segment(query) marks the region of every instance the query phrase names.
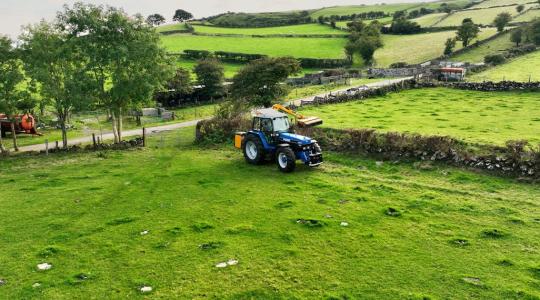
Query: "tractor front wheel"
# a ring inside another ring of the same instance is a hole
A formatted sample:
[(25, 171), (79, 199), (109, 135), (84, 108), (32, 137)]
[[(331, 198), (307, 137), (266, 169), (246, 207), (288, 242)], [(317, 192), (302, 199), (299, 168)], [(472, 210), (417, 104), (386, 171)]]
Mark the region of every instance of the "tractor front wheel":
[(248, 135), (243, 145), (244, 156), (247, 162), (251, 164), (257, 165), (261, 164), (264, 160), (264, 148), (261, 141), (259, 137), (254, 135)]
[(294, 171), (296, 166), (296, 158), (294, 153), (292, 149), (288, 147), (282, 147), (277, 150), (276, 155), (277, 165), (280, 171), (285, 173), (289, 173)]

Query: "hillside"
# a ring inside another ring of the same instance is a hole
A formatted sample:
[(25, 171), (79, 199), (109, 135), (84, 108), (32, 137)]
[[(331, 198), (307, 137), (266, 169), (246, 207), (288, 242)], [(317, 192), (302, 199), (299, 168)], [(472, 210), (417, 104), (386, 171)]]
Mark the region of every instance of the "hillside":
[(483, 72), (474, 75), (469, 78), (469, 80), (476, 81), (495, 81), (510, 80), (527, 82), (528, 81), (540, 81), (540, 74), (538, 70), (540, 70), (540, 51), (536, 51), (514, 59), (506, 63), (489, 69)]

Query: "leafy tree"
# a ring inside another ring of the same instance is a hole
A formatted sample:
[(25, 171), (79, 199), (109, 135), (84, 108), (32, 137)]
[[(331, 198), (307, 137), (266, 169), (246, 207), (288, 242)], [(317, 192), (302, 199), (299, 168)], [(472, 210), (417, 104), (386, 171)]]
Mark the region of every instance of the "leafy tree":
[(444, 55), (451, 55), (453, 52), (454, 47), (455, 49), (456, 43), (456, 39), (454, 38), (448, 38), (445, 43)]
[(337, 27), (336, 22), (337, 21), (332, 20), (330, 24), (332, 28), (336, 29), (335, 28)]
[(296, 74), (301, 70), (300, 63), (295, 59), (288, 56), (283, 58), (264, 58), (252, 61), (243, 68), (234, 76), (232, 85), (230, 90), (233, 99), (247, 103), (251, 106), (260, 106), (269, 107), (281, 98), (286, 96), (288, 91), (281, 83), (291, 75)]
[[(13, 47), (11, 39), (0, 35), (0, 111), (6, 114), (10, 121), (11, 132), (13, 140), (13, 144), (15, 151), (18, 151), (16, 134), (15, 129), (16, 114), (18, 113), (20, 102), (25, 100), (28, 96), (28, 94), (20, 89), (20, 84), (25, 81), (25, 75), (22, 70), (22, 64), (16, 49)], [(0, 136), (0, 150), (3, 154), (5, 150)]]
[(405, 18), (407, 16), (407, 12), (403, 10), (401, 11), (396, 11), (393, 15), (393, 20), (396, 20), (401, 18)]
[(527, 27), (527, 41), (533, 43), (538, 46), (539, 44), (540, 46), (540, 18), (536, 18), (535, 20), (530, 23)]
[(458, 28), (457, 33), (457, 40), (462, 42), (463, 47), (467, 47), (472, 39), (476, 38), (477, 37), (480, 30), (478, 26), (469, 18), (467, 18), (463, 20), (462, 25)]
[(421, 29), (420, 25), (415, 22), (410, 21), (402, 17), (403, 18), (394, 19), (394, 20), (391, 25), (390, 30), (392, 33), (397, 34), (410, 34), (417, 33), (421, 31)]
[(72, 112), (88, 107), (91, 96), (89, 91), (91, 80), (89, 74), (84, 71), (87, 60), (82, 56), (82, 52), (76, 42), (59, 29), (62, 24), (52, 24), (43, 21), (36, 25), (26, 27), (25, 31), (20, 38), (22, 42), (21, 49), (26, 71), (39, 85), (39, 92), (54, 108), (62, 133), (63, 148), (67, 148), (67, 122)]
[(176, 72), (175, 76), (169, 81), (167, 85), (169, 89), (174, 90), (179, 93), (183, 94), (187, 94), (191, 93), (193, 89), (192, 84), (191, 75), (189, 70), (182, 68), (178, 68)]
[(165, 22), (165, 18), (160, 14), (151, 14), (153, 15), (149, 15), (146, 20), (146, 23), (153, 26), (158, 26), (164, 23)]
[(521, 28), (515, 29), (517, 30), (512, 31), (510, 38), (511, 41), (516, 44), (516, 47), (520, 47), (519, 46), (522, 41), (523, 35), (523, 31)]
[(504, 30), (504, 29), (512, 19), (512, 16), (507, 12), (503, 12), (499, 14), (498, 14), (494, 20), (493, 23), (496, 27), (498, 32), (500, 32)]
[(182, 22), (189, 20), (193, 18), (193, 15), (190, 13), (186, 11), (181, 9), (177, 9), (173, 17), (173, 21)]
[(200, 86), (202, 86), (201, 95), (212, 99), (213, 98), (223, 93), (224, 69), (222, 64), (218, 60), (214, 59), (205, 59), (199, 61), (195, 67), (194, 71), (198, 79), (197, 81)]
[(363, 59), (366, 64), (370, 65), (373, 61), (373, 56), (376, 50), (384, 46), (381, 36), (379, 23), (377, 23), (364, 26), (362, 22), (352, 22), (348, 24), (348, 26), (351, 33), (349, 37), (349, 41), (345, 47), (345, 51), (349, 59), (353, 59), (354, 54), (358, 53)]
[(317, 20), (319, 24), (324, 24), (325, 22), (324, 16), (320, 15), (322, 16), (319, 16)]
[(122, 139), (122, 116), (129, 108), (138, 108), (143, 103), (150, 102), (156, 90), (162, 88), (165, 82), (172, 77), (174, 72), (172, 60), (167, 57), (165, 50), (161, 48), (158, 34), (150, 27), (145, 24), (141, 16), (130, 17), (122, 10), (112, 7), (97, 6), (78, 2), (72, 8), (65, 6), (63, 11), (58, 14), (59, 22), (71, 39), (78, 43), (83, 55), (87, 59), (86, 70), (94, 81), (89, 83), (98, 104), (109, 110), (115, 141), (119, 143)]
[(517, 12), (520, 13), (525, 9), (525, 6), (521, 4), (517, 6), (516, 9)]

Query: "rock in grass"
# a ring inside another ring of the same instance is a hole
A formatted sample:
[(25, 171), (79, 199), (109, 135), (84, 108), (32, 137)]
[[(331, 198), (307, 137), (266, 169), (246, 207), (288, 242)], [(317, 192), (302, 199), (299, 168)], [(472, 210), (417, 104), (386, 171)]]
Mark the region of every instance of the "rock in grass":
[(224, 268), (228, 266), (229, 265), (225, 262), (223, 262), (216, 264), (215, 267), (218, 268)]
[(152, 291), (154, 289), (150, 286), (143, 286), (140, 288), (140, 292), (143, 293), (148, 293)]
[(394, 217), (398, 217), (401, 216), (401, 212), (398, 210), (394, 208), (390, 207), (391, 208), (388, 208), (385, 212), (386, 215)]
[(383, 166), (384, 162), (382, 161), (376, 161), (376, 166), (378, 167)]
[(231, 260), (227, 261), (227, 265), (231, 266), (233, 265), (237, 265), (239, 261), (235, 259), (229, 259)]
[(52, 268), (52, 265), (48, 263), (42, 263), (37, 265), (38, 270), (43, 271), (48, 270)]
[(467, 283), (477, 286), (483, 286), (483, 284), (479, 278), (471, 277), (464, 277), (462, 280)]
[(0, 279), (0, 286), (7, 284), (5, 283), (7, 282), (3, 279)]
[(146, 235), (150, 232), (147, 230), (143, 230), (145, 231), (140, 232), (140, 235)]
[(37, 288), (41, 286), (41, 284), (39, 283), (35, 283), (31, 286), (34, 288)]
[(236, 259), (230, 259), (226, 262), (217, 263), (215, 267), (220, 268), (224, 268), (230, 266), (236, 265), (240, 262)]
[(349, 225), (349, 223), (348, 222), (344, 222), (344, 221), (340, 223), (340, 226), (344, 227), (348, 227)]

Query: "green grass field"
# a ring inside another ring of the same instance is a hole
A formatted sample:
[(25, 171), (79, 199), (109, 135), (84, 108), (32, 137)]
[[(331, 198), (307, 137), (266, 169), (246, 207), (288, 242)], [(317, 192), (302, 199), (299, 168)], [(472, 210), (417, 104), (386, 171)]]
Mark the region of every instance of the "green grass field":
[(346, 43), (346, 39), (338, 38), (277, 38), (273, 37), (269, 38), (233, 37), (196, 36), (185, 34), (176, 34), (161, 37), (162, 42), (168, 51), (176, 52), (180, 52), (186, 49), (216, 51), (225, 51), (271, 55), (272, 56), (286, 56), (316, 58), (344, 58), (344, 47)]
[[(367, 24), (373, 22), (373, 21), (377, 21), (381, 23), (382, 24), (390, 24), (392, 21), (392, 17), (387, 17), (378, 19), (370, 20), (362, 20), (363, 22)], [(339, 21), (335, 23), (338, 28), (347, 28), (347, 24), (351, 22), (352, 21)]]
[(281, 34), (285, 35), (289, 34), (304, 35), (331, 34), (336, 35), (344, 35), (347, 33), (342, 31), (331, 28), (330, 26), (318, 24), (304, 24), (300, 25), (258, 28), (229, 28), (210, 26), (206, 26), (194, 25), (195, 32), (213, 34), (231, 34), (254, 35), (272, 35)]
[(507, 5), (518, 4), (527, 4), (535, 1), (527, 0), (486, 0), (472, 7), (473, 8), (487, 8), (497, 6)]
[[(162, 149), (158, 137), (150, 138), (148, 148), (136, 151), (59, 155), (36, 158), (13, 158), (0, 160), (0, 207), (0, 276), (6, 283), (0, 287), (2, 299), (152, 298), (157, 299), (435, 299), (534, 299), (538, 297), (540, 221), (538, 214), (539, 185), (530, 185), (441, 166), (419, 169), (408, 163), (389, 163), (379, 166), (372, 160), (326, 153), (326, 163), (318, 169), (299, 168), (295, 174), (280, 174), (274, 165), (252, 166), (245, 163), (240, 152), (232, 150), (232, 146), (208, 149), (191, 146), (193, 128), (168, 134)], [(239, 264), (220, 269), (215, 265), (230, 259), (237, 259)], [(49, 271), (37, 271), (36, 265), (45, 262), (53, 264)], [(317, 220), (312, 227), (296, 222), (299, 218)], [(153, 291), (145, 297), (139, 290), (142, 285), (152, 286)], [(401, 215), (392, 217), (385, 213), (390, 208), (396, 209)]]
[(417, 23), (422, 27), (430, 27), (432, 26), (442, 18), (448, 14), (445, 13), (432, 13), (434, 14), (429, 14), (410, 20)]
[(484, 44), (478, 47), (466, 52), (452, 57), (451, 59), (454, 61), (468, 62), (475, 63), (479, 63), (483, 62), (486, 55), (500, 53), (515, 46), (515, 44), (510, 41), (510, 33), (508, 33), (500, 36), (495, 39)]
[(364, 13), (372, 11), (382, 11), (387, 13), (391, 13), (402, 10), (405, 10), (418, 7), (422, 5), (422, 3), (400, 3), (396, 4), (390, 4), (368, 5), (337, 6), (333, 7), (329, 7), (316, 10), (311, 14), (312, 18), (318, 18), (319, 16), (346, 15)]
[(524, 82), (530, 81), (540, 81), (540, 73), (537, 71), (540, 70), (540, 50), (532, 53), (519, 57), (501, 65), (489, 69), (483, 72), (472, 75), (468, 80), (475, 81), (497, 81), (508, 80)]
[(384, 131), (391, 131), (417, 133), (427, 135), (448, 135), (467, 142), (502, 145), (508, 140), (528, 139), (534, 144), (540, 142), (540, 98), (538, 93), (500, 92), (476, 92), (451, 89), (435, 88), (433, 89), (420, 89), (388, 94), (387, 96), (376, 98), (370, 100), (310, 108), (301, 112), (307, 115), (315, 115), (322, 118), (325, 122), (323, 126), (337, 128), (372, 128)]
[(529, 22), (537, 18), (540, 18), (540, 8), (538, 9), (532, 9), (517, 17), (513, 19), (513, 22)]
[[(443, 54), (444, 44), (447, 38), (455, 37), (455, 31), (445, 31), (439, 32), (410, 35), (383, 35), (384, 47), (375, 52), (376, 65), (384, 67), (396, 62), (419, 63), (441, 56)], [(480, 40), (484, 39), (496, 33), (496, 30), (492, 28), (486, 28), (481, 31), (478, 38)], [(457, 44), (456, 49), (461, 48), (461, 44)]]
[(156, 31), (158, 32), (162, 32), (178, 30), (186, 30), (187, 28), (185, 24), (183, 23), (179, 23), (177, 24), (169, 24), (156, 27)]
[(436, 24), (437, 27), (452, 26), (460, 26), (464, 18), (471, 18), (476, 24), (491, 25), (496, 16), (500, 13), (504, 12), (508, 12), (513, 16), (518, 15), (514, 5), (510, 7), (500, 7), (492, 8), (477, 10), (469, 10), (459, 11), (450, 15), (446, 18), (440, 22)]

